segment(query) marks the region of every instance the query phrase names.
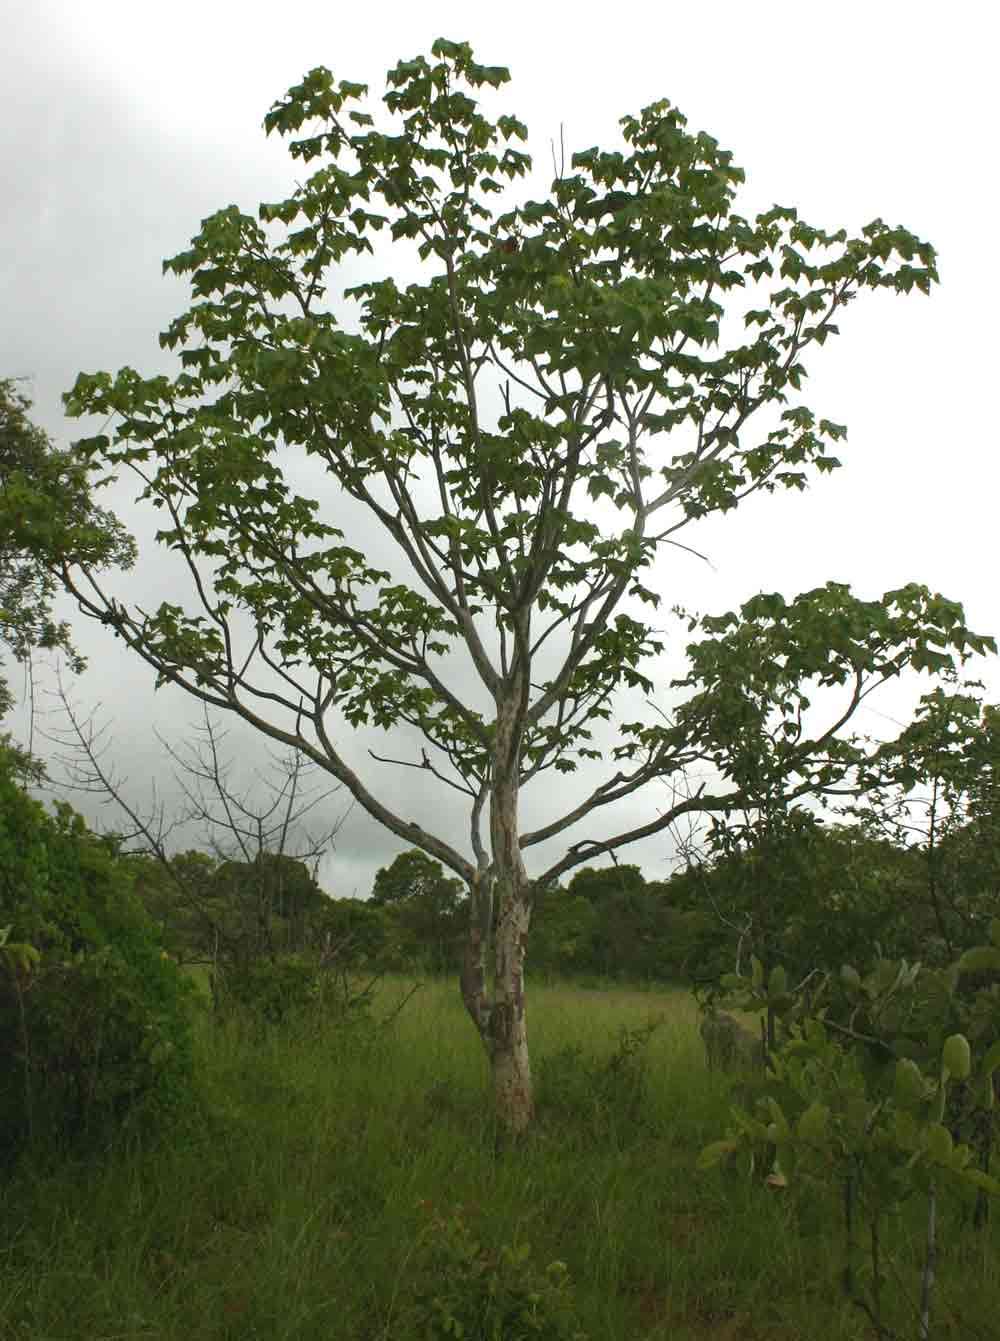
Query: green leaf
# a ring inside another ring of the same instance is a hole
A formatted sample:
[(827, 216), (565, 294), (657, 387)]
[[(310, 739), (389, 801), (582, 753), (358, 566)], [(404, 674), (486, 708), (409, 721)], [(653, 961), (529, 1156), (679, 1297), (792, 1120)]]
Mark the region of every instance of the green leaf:
[(733, 1139), (715, 1141), (702, 1150), (697, 1161), (697, 1166), (701, 1171), (714, 1167), (734, 1153), (739, 1149), (739, 1142)]
[(797, 1126), (797, 1134), (800, 1139), (812, 1145), (821, 1146), (827, 1138), (830, 1113), (829, 1107), (815, 1099), (800, 1116)]
[(904, 1109), (898, 1109), (893, 1115), (893, 1131), (897, 1145), (902, 1151), (915, 1152), (921, 1148), (921, 1127), (913, 1113)]
[(960, 1081), (968, 1078), (971, 1070), (971, 1052), (968, 1040), (961, 1034), (952, 1034), (943, 1043), (941, 1060), (942, 1072), (945, 1076), (949, 1075)]
[(913, 1059), (905, 1058), (897, 1061), (895, 1069), (894, 1090), (896, 1101), (908, 1108), (915, 1107), (926, 1100), (928, 1092), (927, 1081)]
[(787, 1119), (777, 1099), (768, 1094), (763, 1101), (766, 1108), (771, 1113), (773, 1131), (770, 1138), (776, 1141), (783, 1141), (788, 1139), (791, 1134), (791, 1129)]
[(979, 1188), (991, 1195), (1000, 1196), (1000, 1182), (996, 1178), (977, 1168), (966, 1168), (963, 1172), (963, 1181)]
[(926, 1133), (926, 1144), (929, 1155), (935, 1162), (946, 1166), (950, 1164), (954, 1147), (953, 1139), (949, 1130), (940, 1123), (934, 1123), (929, 1126)]
[(978, 946), (965, 951), (960, 958), (958, 966), (961, 973), (978, 973), (992, 971), (1000, 971), (1000, 948), (992, 946)]

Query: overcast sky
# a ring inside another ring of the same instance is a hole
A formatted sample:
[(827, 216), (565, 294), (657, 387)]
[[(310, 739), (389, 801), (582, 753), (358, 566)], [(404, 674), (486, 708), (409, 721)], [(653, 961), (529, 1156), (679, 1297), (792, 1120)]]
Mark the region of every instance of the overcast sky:
[[(35, 418), (61, 447), (90, 429), (64, 418), (60, 398), (81, 370), (177, 371), (156, 336), (189, 302), (185, 284), (161, 275), (161, 261), (184, 248), (205, 216), (232, 202), (247, 211), (291, 193), (297, 172), (280, 137), (265, 138), (260, 124), (271, 103), (317, 64), (382, 94), (386, 69), (444, 37), (471, 41), (478, 60), (511, 68), (504, 108), (527, 121), (537, 168), (531, 195), (546, 188), (551, 141), (564, 128), (567, 151), (617, 144), (619, 118), (665, 96), (731, 151), (748, 176), (740, 213), (791, 203), (814, 225), (855, 231), (876, 216), (909, 228), (938, 247), (942, 282), (929, 299), (865, 293), (841, 320), (842, 335), (812, 360), (808, 402), (820, 413), (850, 427), (841, 470), (812, 484), (808, 493), (756, 500), (698, 532), (712, 566), (675, 554), (656, 570), (666, 602), (718, 613), (765, 589), (790, 596), (830, 580), (848, 582), (866, 599), (913, 580), (963, 601), (973, 630), (1000, 634), (996, 522), (1000, 477), (994, 407), (998, 287), (993, 220), (996, 131), (995, 34), (987, 5), (704, 3), (615, 4), (593, 12), (567, 5), (388, 4), (175, 0), (170, 5), (36, 0), (6, 12), (0, 62), (0, 376), (28, 376)], [(179, 745), (201, 708), (178, 690), (153, 691), (151, 672), (101, 628), (80, 619), (74, 629), (91, 668), (70, 686), (76, 707), (108, 725), (109, 752), (137, 805), (149, 802), (152, 783), (170, 800), (172, 766), (154, 736), (154, 726)], [(367, 895), (374, 872), (405, 845), (354, 808), (320, 874), (329, 893)], [(444, 837), (468, 851), (462, 811), (428, 797), (422, 775), (366, 762), (364, 740), (352, 752), (373, 789), (411, 818), (430, 814)], [(138, 570), (110, 589), (144, 605), (185, 597), (150, 538), (155, 527), (117, 491), (112, 504), (143, 545)], [(875, 701), (857, 727), (874, 734), (891, 733), (927, 684), (912, 682)], [(248, 780), (274, 747), (231, 721), (239, 777)], [(670, 844), (662, 837), (621, 852), (654, 879), (669, 873)], [(652, 818), (668, 798), (655, 790), (621, 813), (626, 826)], [(1000, 698), (1000, 672), (993, 661), (975, 667), (993, 699)], [(76, 801), (100, 827), (119, 827), (112, 811)], [(45, 710), (51, 674), (38, 664), (35, 702)], [(347, 809), (343, 793), (330, 799), (317, 829)], [(3, 725), (25, 739), (25, 702)], [(8, 660), (11, 686), (24, 697), (25, 680)], [(529, 800), (526, 827), (549, 815)]]

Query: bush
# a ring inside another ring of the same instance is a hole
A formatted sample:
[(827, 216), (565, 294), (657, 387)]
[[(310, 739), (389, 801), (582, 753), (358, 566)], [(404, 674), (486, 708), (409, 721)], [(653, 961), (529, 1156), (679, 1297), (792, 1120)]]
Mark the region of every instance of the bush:
[(189, 1022), (179, 1007), (185, 984), (169, 980), (178, 977), (176, 967), (154, 954), (142, 968), (112, 945), (90, 953), (78, 952), (70, 961), (46, 961), (26, 983), (8, 972), (0, 990), (0, 1028), (5, 1062), (0, 1071), (0, 1124), (8, 1158), (29, 1143), (38, 1145), (71, 1144), (100, 1137), (139, 1121), (158, 1123), (178, 1114), (190, 1102), (191, 1046)]
[(453, 1341), (454, 1337), (480, 1341), (587, 1341), (576, 1323), (573, 1294), (565, 1263), (554, 1261), (542, 1270), (532, 1261), (528, 1245), (502, 1246), (497, 1253), (486, 1249), (475, 1239), (459, 1207), (446, 1215), (425, 1204), (429, 1222), (420, 1239), (413, 1263), (418, 1279), (393, 1335), (430, 1341)]
[(544, 1116), (547, 1111), (583, 1124), (600, 1140), (629, 1141), (642, 1128), (648, 1076), (646, 1046), (661, 1021), (654, 1020), (634, 1029), (622, 1028), (614, 1051), (604, 1061), (590, 1062), (579, 1045), (569, 1045), (541, 1059), (538, 1070), (537, 1095), (540, 1114)]
[(358, 1038), (353, 1026), (374, 1026), (370, 1013), (378, 978), (356, 980), (348, 967), (338, 962), (335, 955), (330, 959), (316, 956), (282, 955), (241, 964), (229, 963), (218, 965), (213, 987), (217, 1013), (258, 1035), (264, 1029), (333, 1024), (343, 1037)]
[(321, 992), (320, 974), (318, 969), (297, 956), (284, 956), (273, 959), (261, 959), (239, 969), (230, 969), (225, 973), (222, 985), (223, 999), (227, 1008), (241, 1010), (271, 1024), (281, 1024), (317, 1006)]
[(160, 1122), (192, 1111), (194, 1097), (190, 1005), (194, 989), (162, 951), (155, 929), (132, 892), (133, 877), (115, 842), (90, 833), (82, 818), (61, 802), (52, 817), (17, 784), (8, 753), (0, 745), (0, 927), (7, 930), (8, 946), (33, 947), (35, 964), (8, 953), (0, 955), (0, 1147), (8, 1159), (31, 1143), (71, 1143), (112, 1134), (142, 1117)]

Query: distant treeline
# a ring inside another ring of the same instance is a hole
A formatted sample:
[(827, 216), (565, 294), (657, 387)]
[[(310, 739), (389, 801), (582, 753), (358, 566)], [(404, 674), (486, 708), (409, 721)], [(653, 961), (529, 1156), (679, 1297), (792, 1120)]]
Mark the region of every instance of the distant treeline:
[[(995, 848), (959, 831), (930, 853), (873, 838), (860, 828), (805, 824), (753, 849), (722, 856), (651, 882), (635, 864), (580, 869), (566, 885), (536, 889), (528, 967), (533, 974), (695, 982), (714, 982), (743, 952), (803, 973), (820, 964), (841, 964), (877, 945), (886, 956), (933, 959), (974, 940), (984, 920), (996, 914), (1000, 859)], [(336, 898), (324, 893), (301, 861), (266, 855), (251, 863), (220, 862), (196, 850), (172, 857), (170, 871), (148, 857), (127, 857), (136, 877), (135, 890), (160, 929), (166, 946), (179, 960), (207, 960), (222, 951), (252, 959), (261, 955), (338, 947), (340, 961), (367, 968), (451, 972), (459, 968), (469, 915), (463, 886), (425, 853), (413, 848), (378, 872), (368, 898)]]

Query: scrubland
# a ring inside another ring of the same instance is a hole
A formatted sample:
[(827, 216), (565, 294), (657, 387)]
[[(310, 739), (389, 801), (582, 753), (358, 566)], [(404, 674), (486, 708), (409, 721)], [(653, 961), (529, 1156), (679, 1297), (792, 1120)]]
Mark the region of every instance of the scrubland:
[[(773, 1187), (740, 1166), (698, 1172), (697, 1153), (726, 1129), (732, 1077), (706, 1068), (694, 1004), (685, 991), (531, 984), (528, 1007), (539, 1115), (531, 1135), (517, 1148), (499, 1148), (488, 1104), (486, 1063), (452, 980), (423, 982), (390, 1023), (308, 1021), (274, 1030), (200, 1017), (197, 1046), (206, 1107), (160, 1141), (138, 1136), (115, 1149), (25, 1162), (8, 1175), (3, 1191), (0, 1337), (42, 1341), (137, 1341), (141, 1338), (396, 1341), (427, 1337), (587, 1336), (592, 1341), (820, 1341), (871, 1336), (869, 1322), (841, 1294), (840, 1207), (804, 1186)], [(983, 1232), (958, 1231), (960, 1207), (942, 1204), (936, 1338), (995, 1337), (1000, 1305), (1000, 1237), (995, 1222)], [(899, 1337), (915, 1337), (919, 1229), (902, 1215), (888, 1232), (909, 1239), (910, 1269), (884, 1286), (898, 1298)], [(534, 1284), (554, 1281), (568, 1321), (530, 1324)], [(470, 1330), (461, 1297), (493, 1290), (492, 1332)], [(376, 1021), (388, 1017), (413, 984), (396, 977), (381, 982), (371, 1013)]]

